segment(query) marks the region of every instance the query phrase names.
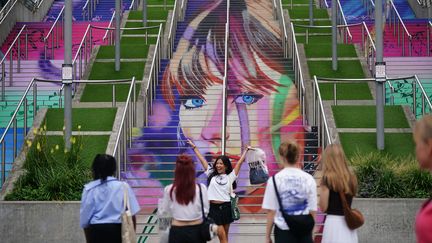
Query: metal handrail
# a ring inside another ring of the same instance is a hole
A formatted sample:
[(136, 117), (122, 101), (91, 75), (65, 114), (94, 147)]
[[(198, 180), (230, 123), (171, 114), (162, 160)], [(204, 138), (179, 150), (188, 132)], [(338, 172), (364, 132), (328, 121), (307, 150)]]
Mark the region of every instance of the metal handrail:
[[(387, 83), (389, 84), (391, 93), (390, 94), (390, 104), (394, 106), (394, 98), (393, 94), (397, 91), (391, 83), (391, 81), (396, 82), (402, 80), (408, 80), (412, 79), (415, 81), (411, 84), (412, 88), (412, 96), (413, 98), (412, 111), (416, 118), (418, 118), (421, 114), (422, 116), (427, 113), (426, 112), (426, 108), (428, 107), (429, 109), (429, 113), (432, 112), (432, 104), (430, 99), (424, 88), (417, 75), (412, 76), (402, 77), (387, 78)], [(417, 88), (421, 89), (420, 90), (421, 98), (421, 112), (419, 115), (417, 112)]]
[(131, 3), (131, 5), (130, 5), (128, 10), (135, 10), (136, 8), (136, 6), (138, 2), (138, 0), (132, 0)]
[(188, 0), (182, 0), (180, 10), (181, 8), (181, 21), (184, 21), (184, 19), (186, 8), (185, 9), (186, 1)]
[(118, 171), (117, 175), (120, 180), (121, 173), (121, 165), (122, 159), (124, 164), (123, 169), (126, 170), (127, 155), (127, 151), (131, 144), (132, 132), (132, 128), (136, 122), (135, 110), (136, 106), (136, 86), (135, 77), (133, 77), (129, 89), (123, 112), (115, 142), (113, 154), (112, 155), (116, 158)]
[[(330, 29), (333, 27), (331, 26), (322, 26), (310, 25), (292, 24), (296, 27), (299, 27), (309, 29), (324, 29), (328, 28)], [(348, 27), (361, 25), (362, 24), (361, 22), (359, 23), (350, 24), (344, 25), (337, 25), (338, 30), (339, 29), (342, 28), (346, 28)], [(310, 43), (309, 42), (309, 31), (306, 31), (306, 44)], [(352, 42), (352, 36), (350, 32), (346, 32), (345, 36), (346, 36), (349, 34)], [(347, 37), (343, 40), (347, 40), (348, 37)]]
[(291, 45), (292, 43), (291, 52), (291, 57), (293, 60), (293, 64), (294, 74), (295, 80), (294, 80), (297, 87), (298, 93), (298, 99), (300, 103), (300, 108), (302, 111), (302, 124), (305, 125), (307, 124), (306, 119), (306, 112), (307, 108), (305, 104), (305, 97), (306, 91), (304, 83), (303, 73), (301, 65), (302, 64), (298, 50), (298, 45), (296, 40), (296, 36), (293, 23), (291, 23), (291, 38), (292, 36)]
[(10, 12), (18, 1), (19, 0), (9, 0), (3, 7), (0, 11), (0, 24), (2, 24), (4, 20), (9, 14)]
[[(416, 117), (418, 116), (416, 109), (417, 104), (416, 99), (417, 95), (416, 86), (420, 89), (422, 97), (422, 115), (426, 114), (425, 113), (425, 104), (427, 104), (431, 112), (432, 110), (432, 104), (429, 97), (420, 81), (416, 75), (412, 76), (400, 77), (386, 77), (386, 81), (389, 85), (393, 94), (395, 90), (391, 82), (396, 82), (396, 81), (413, 79), (416, 81), (412, 84), (413, 90), (412, 94), (413, 98), (413, 103), (412, 110)], [(377, 81), (373, 78), (352, 79), (340, 78), (331, 78), (317, 77), (318, 82), (321, 83), (333, 84), (333, 104), (337, 106), (337, 84), (358, 83), (373, 82)], [(385, 96), (385, 89), (384, 91), (384, 98)]]
[[(56, 27), (56, 36), (55, 34), (56, 40), (56, 47), (59, 47), (59, 33), (58, 26), (57, 24), (60, 18), (63, 14), (64, 12), (65, 6), (63, 6), (57, 17), (53, 23), (49, 31), (43, 40), (44, 43), (45, 59), (47, 59), (48, 40), (48, 39), (51, 35), (52, 34), (55, 27)], [(51, 54), (53, 60), (54, 58), (54, 45), (55, 39), (53, 34), (51, 41)], [(60, 34), (60, 38), (63, 38), (63, 28), (60, 28), (60, 32), (61, 30), (62, 34)]]
[[(14, 161), (18, 154), (18, 143), (17, 132), (18, 126), (17, 124), (18, 120), (18, 116), (23, 108), (23, 137), (25, 138), (27, 135), (28, 126), (27, 121), (29, 116), (28, 111), (29, 103), (28, 105), (29, 98), (29, 94), (30, 90), (33, 90), (32, 96), (33, 104), (29, 104), (33, 106), (33, 118), (35, 117), (38, 109), (37, 103), (38, 87), (37, 82), (52, 83), (61, 83), (61, 80), (48, 80), (37, 78), (33, 78), (30, 82), (22, 95), (20, 100), (11, 117), (9, 122), (0, 138), (0, 145), (2, 153), (1, 160), (1, 181), (3, 184), (6, 178), (5, 174), (6, 172), (5, 166), (6, 164), (6, 158), (5, 154), (6, 150), (6, 143), (5, 139), (9, 131), (13, 126), (13, 142), (12, 147), (13, 157)], [(131, 105), (129, 96), (128, 95), (129, 102), (129, 106), (132, 106), (133, 109), (128, 111), (132, 119), (130, 120), (134, 125), (136, 122), (136, 99), (135, 84), (137, 83), (133, 77), (132, 82), (131, 79), (109, 80), (74, 80), (73, 83), (80, 83), (103, 84), (113, 84), (113, 90), (115, 90), (115, 85), (118, 84), (127, 83), (131, 82), (131, 86), (133, 86), (133, 102)], [(60, 93), (59, 100), (59, 107), (61, 107), (61, 100), (62, 98)], [(117, 98), (114, 96), (113, 101)], [(113, 107), (115, 107), (115, 103), (113, 103)]]
[[(6, 64), (5, 60), (9, 54), (9, 77), (10, 85), (12, 85), (13, 81), (14, 66), (13, 61), (13, 48), (17, 43), (17, 72), (20, 73), (21, 71), (21, 36), (24, 31), (27, 27), (27, 25), (23, 25), (23, 26), (13, 41), (10, 45), (4, 56), (0, 62), (1, 70), (1, 74), (0, 78), (1, 82), (1, 98), (3, 101), (5, 97), (5, 93), (6, 71)], [(25, 58), (28, 59), (28, 33), (26, 30), (25, 35)]]
[(430, 49), (431, 45), (430, 41), (431, 43), (431, 37), (430, 37), (432, 30), (431, 32), (432, 28), (432, 21), (429, 21), (427, 27), (427, 44), (428, 56), (431, 56), (431, 51)]
[(373, 14), (375, 6), (375, 4), (373, 0), (362, 0), (363, 4), (366, 8), (366, 9), (368, 16), (371, 16)]
[(99, 0), (87, 0), (82, 9), (82, 14), (84, 21), (86, 16), (87, 16), (87, 20), (91, 20), (93, 16), (93, 11), (95, 10), (97, 2), (98, 4), (99, 2)]
[(39, 4), (37, 5), (37, 9), (39, 9), (40, 8), (42, 4), (45, 0), (40, 0)]
[(177, 26), (178, 12), (179, 12), (178, 7), (179, 9), (179, 4), (178, 0), (175, 0), (174, 7), (174, 9), (172, 13), (170, 25), (168, 35), (168, 48), (167, 52), (165, 56), (168, 58), (170, 58), (172, 54), (174, 47), (173, 29), (175, 28), (176, 30)]
[(224, 59), (224, 74), (222, 88), (222, 127), (221, 148), (222, 154), (225, 154), (226, 148), (226, 135), (227, 113), (227, 99), (228, 73), (229, 57), (228, 59), (229, 53), (229, 42), (230, 20), (230, 0), (227, 0), (226, 17), (225, 32), (224, 55), (225, 55)]
[[(74, 58), (73, 59), (72, 63), (74, 71), (73, 70), (74, 78), (75, 79), (80, 79), (83, 75), (83, 64), (82, 60), (84, 54), (84, 70), (87, 65), (89, 58), (90, 54), (91, 56), (92, 42), (91, 26), (90, 23), (87, 27), (82, 39), (80, 43)], [(90, 51), (89, 51), (87, 46), (88, 46), (88, 36), (89, 34), (90, 42)], [(79, 57), (79, 65), (77, 65), (77, 61)], [(77, 68), (79, 68), (78, 72), (78, 76), (77, 73)]]
[(322, 147), (324, 150), (326, 146), (333, 143), (332, 138), (330, 134), (330, 130), (327, 122), (326, 113), (324, 109), (324, 107), (320, 89), (316, 75), (314, 75), (313, 85), (314, 111), (314, 125), (318, 127), (318, 146)]
[[(110, 28), (113, 23), (113, 21), (115, 17), (115, 11), (113, 11), (113, 13), (109, 23), (107, 27)], [(110, 31), (111, 30), (107, 29), (102, 39), (103, 43), (105, 41), (107, 37), (110, 32)], [(111, 32), (110, 36), (109, 34), (109, 39), (108, 44), (112, 44), (113, 40), (112, 33), (114, 32)]]
[(282, 41), (282, 45), (284, 54), (284, 58), (288, 56), (288, 32), (286, 28), (285, 16), (284, 15), (282, 4), (282, 0), (276, 1), (278, 0), (273, 0), (274, 2), (274, 7), (276, 10), (276, 16), (279, 20), (279, 24), (281, 29), (283, 32), (283, 36), (281, 37)]
[[(371, 35), (365, 22), (362, 22), (362, 47), (365, 54), (366, 60), (368, 67), (368, 68), (373, 75), (375, 67), (376, 47), (374, 41)], [(366, 33), (367, 39), (369, 44), (372, 48), (367, 48), (365, 43), (366, 42), (364, 38), (365, 36), (364, 31), (366, 31)]]
[[(409, 47), (409, 56), (412, 56), (412, 36), (407, 29), (404, 23), (402, 18), (401, 18), (399, 13), (394, 4), (392, 0), (387, 0), (391, 2), (390, 3), (393, 10), (396, 15), (396, 16), (399, 21), (400, 22), (397, 22), (401, 24), (404, 31), (404, 32), (408, 38), (409, 44), (408, 49)], [(405, 35), (402, 35), (402, 55), (405, 56)], [(399, 38), (398, 39), (398, 43), (400, 46), (400, 43)], [(399, 37), (399, 28), (398, 29), (398, 37)], [(395, 33), (397, 31), (394, 31), (394, 35)], [(396, 26), (395, 27), (396, 29)]]
[(155, 46), (155, 50), (152, 58), (151, 65), (149, 73), (147, 85), (145, 91), (146, 97), (145, 95), (144, 116), (144, 123), (147, 127), (148, 124), (149, 116), (152, 112), (152, 105), (156, 92), (156, 88), (158, 76), (158, 74), (160, 67), (161, 52), (162, 32), (162, 24), (160, 24), (159, 29), (159, 31)]
[(349, 37), (352, 43), (352, 38), (353, 38), (347, 22), (342, 8), (339, 0), (337, 0), (337, 4), (339, 9), (339, 13), (341, 14), (342, 18), (342, 22), (345, 27), (346, 25), (345, 30), (348, 34), (348, 36), (345, 33), (345, 43), (348, 43), (347, 37), (350, 36)]

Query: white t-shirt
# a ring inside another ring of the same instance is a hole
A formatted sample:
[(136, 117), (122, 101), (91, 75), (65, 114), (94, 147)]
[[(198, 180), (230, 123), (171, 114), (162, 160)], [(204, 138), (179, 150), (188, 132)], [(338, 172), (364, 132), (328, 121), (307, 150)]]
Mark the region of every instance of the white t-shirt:
[[(208, 189), (208, 199), (217, 201), (230, 202), (230, 191), (231, 187), (230, 183), (233, 183), (236, 179), (237, 177), (233, 169), (233, 171), (229, 174), (220, 174), (212, 177)], [(209, 165), (205, 173), (208, 176), (213, 172), (213, 168)]]
[[(172, 215), (173, 218), (177, 220), (188, 221), (198, 220), (203, 218), (202, 213), (200, 195), (200, 190), (196, 184), (195, 196), (192, 202), (186, 205), (179, 204), (176, 200), (175, 196), (175, 192), (174, 190), (173, 195), (171, 200), (170, 193), (171, 189), (173, 185), (171, 184), (166, 186), (164, 190), (164, 194), (162, 204), (160, 208), (161, 212), (158, 212), (163, 215)], [(200, 184), (201, 187), (204, 206), (204, 212), (206, 216), (209, 211), (209, 202), (207, 196), (207, 190), (206, 185)]]
[[(297, 168), (286, 168), (276, 174), (275, 177), (277, 187), (283, 206), (283, 210), (290, 215), (301, 215), (308, 214), (312, 211), (317, 211), (317, 198), (316, 183), (313, 177), (309, 174)], [(272, 178), (270, 178), (267, 183), (262, 206), (263, 209), (268, 209), (276, 211), (274, 222), (280, 229), (285, 230), (289, 229), (283, 218), (279, 208), (280, 208), (274, 188)]]

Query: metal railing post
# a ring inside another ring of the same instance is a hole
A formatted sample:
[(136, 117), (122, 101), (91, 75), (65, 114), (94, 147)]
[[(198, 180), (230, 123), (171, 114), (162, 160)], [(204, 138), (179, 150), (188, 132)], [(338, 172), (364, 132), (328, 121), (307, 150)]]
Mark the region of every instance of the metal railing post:
[(1, 86), (2, 90), (1, 89), (2, 93), (1, 93), (2, 95), (2, 100), (5, 100), (5, 89), (6, 75), (6, 71), (5, 62), (3, 62), (2, 65), (1, 82), (2, 82)]
[(21, 43), (20, 39), (22, 38), (18, 37), (17, 44), (17, 73), (20, 73), (21, 71), (20, 65), (21, 63)]
[(28, 31), (26, 31), (25, 36), (25, 54), (27, 61), (28, 59)]
[(33, 86), (33, 119), (35, 119), (37, 111), (37, 85), (36, 81), (34, 81)]
[(112, 107), (116, 107), (116, 88), (114, 84), (113, 83), (112, 90)]
[(28, 101), (26, 97), (24, 100), (24, 105), (23, 103), (24, 108), (23, 121), (23, 129), (24, 129), (23, 133), (23, 137), (25, 138), (27, 134), (27, 121), (28, 113), (27, 115), (28, 111)]
[(15, 117), (13, 124), (13, 158), (14, 160), (17, 156), (17, 118)]
[(6, 177), (6, 141), (4, 140), (1, 145), (2, 147), (2, 160), (1, 164), (2, 170), (2, 179), (1, 181), (3, 186), (4, 181), (5, 183)]
[(9, 78), (10, 82), (9, 85), (12, 86), (13, 86), (13, 51), (11, 51), (9, 55), (10, 55), (9, 71)]
[(337, 104), (337, 91), (336, 82), (334, 82), (333, 85), (334, 100), (334, 106), (338, 105)]
[(416, 102), (416, 83), (417, 82), (413, 81), (412, 90), (413, 88), (413, 112), (416, 117), (417, 117), (417, 111), (416, 106), (417, 108), (416, 104), (417, 100)]

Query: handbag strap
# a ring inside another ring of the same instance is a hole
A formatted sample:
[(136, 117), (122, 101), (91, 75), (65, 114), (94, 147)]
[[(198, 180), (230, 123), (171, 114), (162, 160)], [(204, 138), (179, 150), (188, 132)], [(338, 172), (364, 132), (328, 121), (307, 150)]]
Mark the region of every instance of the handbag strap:
[(275, 174), (272, 178), (273, 183), (274, 187), (278, 202), (280, 207), (279, 208), (280, 212), (283, 213), (282, 202), (277, 188), (275, 178)]
[(230, 193), (229, 191), (230, 197), (235, 197), (235, 193), (234, 193), (232, 184), (234, 183), (230, 180), (230, 178), (228, 174), (227, 176), (230, 187)]
[(204, 206), (203, 201), (202, 190), (200, 184), (197, 184), (199, 188), (200, 196), (201, 206), (202, 216), (205, 221)]
[(126, 182), (121, 183), (123, 184), (123, 193), (124, 191), (123, 196), (124, 194), (123, 203), (124, 201), (123, 206), (123, 212), (126, 212), (126, 210), (130, 210), (130, 204), (128, 194), (128, 186)]
[(349, 210), (351, 209), (347, 202), (345, 195), (343, 192), (339, 192), (339, 194), (342, 204), (342, 206), (345, 212), (345, 210)]

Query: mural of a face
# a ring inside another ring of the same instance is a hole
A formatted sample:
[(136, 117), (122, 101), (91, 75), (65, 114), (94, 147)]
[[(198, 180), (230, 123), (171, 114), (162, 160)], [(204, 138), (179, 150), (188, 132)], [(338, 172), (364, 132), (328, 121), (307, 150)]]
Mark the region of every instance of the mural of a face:
[[(150, 119), (150, 127), (143, 129), (143, 135), (135, 142), (130, 154), (131, 160), (142, 162), (143, 166), (131, 166), (131, 170), (142, 170), (148, 168), (163, 170), (170, 169), (169, 165), (160, 162), (175, 161), (175, 157), (167, 154), (193, 153), (184, 141), (191, 138), (209, 162), (214, 162), (214, 158), (221, 154), (222, 122), (222, 85), (224, 74), (224, 43), (225, 31), (224, 27), (226, 11), (223, 1), (194, 1), (188, 3), (200, 5), (202, 10), (193, 17), (187, 16), (188, 25), (181, 37), (160, 83), (160, 88), (153, 106), (154, 113)], [(296, 95), (297, 91), (291, 79), (287, 76), (288, 70), (286, 62), (281, 56), (283, 52), (280, 37), (280, 32), (277, 22), (273, 21), (271, 1), (237, 1), (232, 6), (229, 49), (229, 64), (227, 90), (227, 113), (226, 154), (235, 163), (245, 145), (262, 148), (266, 153), (271, 175), (277, 168), (274, 152), (282, 141), (288, 138), (296, 139), (302, 137), (301, 119)], [(240, 180), (239, 185), (239, 193), (262, 194), (262, 189), (245, 191), (243, 186), (249, 186), (247, 180)], [(155, 172), (141, 176), (149, 176), (157, 180), (168, 175)], [(249, 171), (246, 164), (239, 173), (242, 178), (246, 177)], [(248, 198), (258, 205), (260, 199)], [(201, 165), (197, 165), (197, 170), (202, 171)], [(137, 174), (129, 176), (136, 178)], [(161, 180), (162, 184), (168, 183)]]

